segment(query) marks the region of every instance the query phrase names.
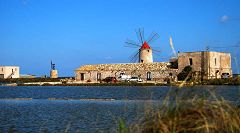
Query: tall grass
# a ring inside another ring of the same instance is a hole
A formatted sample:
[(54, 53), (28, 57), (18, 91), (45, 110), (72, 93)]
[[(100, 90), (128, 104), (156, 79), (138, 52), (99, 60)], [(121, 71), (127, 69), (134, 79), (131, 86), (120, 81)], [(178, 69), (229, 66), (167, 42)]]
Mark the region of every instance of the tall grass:
[(219, 132), (228, 133), (235, 133), (240, 132), (240, 111), (239, 107), (227, 101), (222, 98), (217, 98), (214, 93), (210, 92), (210, 96), (207, 98), (200, 98), (197, 96), (193, 96), (190, 98), (186, 98), (187, 95), (179, 97), (176, 95), (169, 94), (158, 109), (154, 110), (151, 109), (146, 111), (145, 115), (140, 119), (134, 123), (127, 126), (121, 123), (117, 132), (126, 133), (178, 133), (186, 132), (209, 133)]

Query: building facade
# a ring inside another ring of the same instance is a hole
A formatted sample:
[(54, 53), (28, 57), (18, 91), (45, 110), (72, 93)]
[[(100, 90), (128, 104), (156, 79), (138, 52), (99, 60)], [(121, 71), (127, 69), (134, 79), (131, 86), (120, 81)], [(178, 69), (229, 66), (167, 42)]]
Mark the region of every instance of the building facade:
[(0, 77), (1, 79), (14, 78), (19, 78), (20, 76), (19, 72), (20, 70), (18, 69), (21, 69), (17, 66), (0, 66)]
[[(139, 63), (115, 64), (108, 64), (90, 65), (86, 65), (82, 66), (75, 70), (75, 77), (76, 81), (85, 83), (86, 82), (99, 82), (107, 77), (116, 77), (117, 79), (122, 75), (129, 75), (133, 77), (138, 77), (147, 82), (161, 82), (170, 81), (172, 82), (177, 81), (177, 75), (187, 66), (191, 66), (192, 70), (192, 75), (195, 79), (200, 80), (208, 79), (227, 78), (232, 77), (231, 58), (230, 53), (219, 52), (207, 51), (202, 51), (198, 52), (186, 52), (178, 53), (178, 58), (170, 59), (170, 62), (151, 62), (153, 58), (147, 59), (140, 56)], [(150, 54), (146, 54), (149, 58), (151, 54), (151, 51)], [(149, 49), (144, 48), (145, 52)], [(150, 63), (145, 63), (148, 62)]]
[(187, 52), (179, 53), (178, 56), (178, 72), (180, 73), (186, 66), (190, 66), (192, 67), (192, 71), (194, 72), (196, 77), (202, 79), (208, 79), (225, 78), (232, 77), (231, 61), (231, 57), (230, 53), (219, 52), (207, 51), (201, 51), (199, 52)]
[(115, 77), (118, 79), (122, 74), (126, 75), (130, 75), (132, 76), (141, 78), (144, 82), (164, 82), (168, 80), (169, 81), (175, 81), (177, 77), (177, 69), (174, 69), (170, 68), (170, 63), (160, 62), (156, 62), (152, 63), (138, 63), (118, 64), (109, 64), (89, 65), (85, 65), (75, 70), (75, 75), (76, 81), (83, 82), (99, 82), (107, 77)]

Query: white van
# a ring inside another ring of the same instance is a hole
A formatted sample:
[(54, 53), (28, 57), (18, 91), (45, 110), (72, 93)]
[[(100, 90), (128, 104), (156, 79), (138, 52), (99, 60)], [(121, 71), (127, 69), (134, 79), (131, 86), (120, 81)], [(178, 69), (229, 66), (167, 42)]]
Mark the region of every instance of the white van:
[(119, 78), (120, 81), (129, 81), (131, 79), (131, 75), (120, 75)]
[(131, 82), (142, 82), (142, 79), (138, 77), (132, 77), (128, 80)]

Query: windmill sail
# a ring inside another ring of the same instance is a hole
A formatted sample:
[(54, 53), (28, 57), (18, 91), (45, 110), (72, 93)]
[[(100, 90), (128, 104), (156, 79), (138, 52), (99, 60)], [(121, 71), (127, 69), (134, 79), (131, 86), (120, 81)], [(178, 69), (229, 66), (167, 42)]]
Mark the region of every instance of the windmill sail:
[(170, 46), (174, 55), (174, 57), (177, 57), (177, 54), (174, 48), (173, 41), (172, 42), (172, 38), (171, 35), (169, 40), (170, 42)]

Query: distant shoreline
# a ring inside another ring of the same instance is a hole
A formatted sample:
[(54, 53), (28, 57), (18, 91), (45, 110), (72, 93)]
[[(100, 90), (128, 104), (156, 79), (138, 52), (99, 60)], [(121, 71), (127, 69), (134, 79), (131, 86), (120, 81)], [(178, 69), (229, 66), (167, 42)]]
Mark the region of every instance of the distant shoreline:
[(179, 86), (188, 86), (207, 85), (240, 85), (240, 79), (238, 76), (237, 78), (219, 79), (215, 79), (200, 81), (191, 81), (193, 80), (187, 81), (182, 81), (174, 82), (170, 83), (164, 82), (161, 83), (152, 81), (148, 82), (125, 82), (107, 83), (103, 82), (101, 83), (97, 83), (89, 82), (81, 83), (77, 82), (72, 79), (71, 80), (67, 79), (63, 80), (63, 79), (40, 78), (26, 79), (0, 79), (0, 86)]
[(14, 83), (10, 84), (1, 84), (0, 86), (60, 86), (64, 87), (69, 86), (171, 86), (180, 87), (180, 86), (182, 87), (201, 86), (213, 85), (220, 86), (227, 86), (225, 85), (232, 86), (240, 86), (240, 84), (195, 84), (187, 83), (182, 85), (180, 84), (167, 84), (155, 83), (157, 84), (153, 83), (88, 83), (74, 84), (76, 83), (72, 84), (47, 84), (49, 83), (41, 84), (19, 84)]

